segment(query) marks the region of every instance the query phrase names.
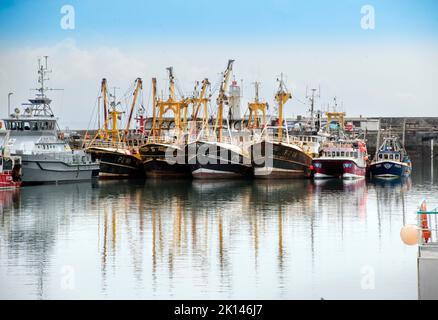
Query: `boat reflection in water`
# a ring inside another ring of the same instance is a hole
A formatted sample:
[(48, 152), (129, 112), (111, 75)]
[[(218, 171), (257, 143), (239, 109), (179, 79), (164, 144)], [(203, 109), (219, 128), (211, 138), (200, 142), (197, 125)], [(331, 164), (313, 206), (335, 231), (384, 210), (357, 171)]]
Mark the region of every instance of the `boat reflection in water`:
[[(7, 196), (0, 220), (0, 284), (0, 298), (181, 298), (354, 298), (416, 298), (416, 250), (399, 244), (399, 231), (403, 223), (403, 210), (399, 199), (411, 195), (402, 187), (369, 185), (363, 180), (347, 184), (341, 180), (333, 180), (313, 182), (309, 180), (268, 180), (240, 181), (162, 180), (95, 181), (91, 183), (23, 188), (19, 197)], [(376, 286), (374, 290), (364, 290), (360, 287), (364, 265), (376, 267)], [(70, 272), (74, 273), (74, 289), (66, 289), (64, 278)], [(419, 196), (421, 192), (415, 194), (408, 203), (414, 203)]]
[(0, 190), (0, 214), (3, 214), (4, 211), (19, 203), (20, 199), (20, 190), (16, 189), (12, 189), (10, 190)]
[(362, 220), (366, 219), (368, 194), (367, 187), (365, 179), (351, 180), (339, 179), (331, 180), (333, 179), (323, 180), (319, 179), (313, 181), (317, 194), (321, 195), (317, 198), (318, 206), (322, 206), (326, 203), (330, 203), (328, 198), (326, 197), (331, 195), (336, 194), (336, 199), (332, 199), (332, 201), (336, 201), (338, 205), (338, 211), (343, 217), (344, 212), (348, 211), (354, 208), (353, 212)]

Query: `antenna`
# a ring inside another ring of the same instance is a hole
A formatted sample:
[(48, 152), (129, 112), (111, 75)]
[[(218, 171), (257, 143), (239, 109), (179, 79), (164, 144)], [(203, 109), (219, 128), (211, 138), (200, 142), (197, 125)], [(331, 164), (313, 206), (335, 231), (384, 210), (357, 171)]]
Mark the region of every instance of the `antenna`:
[(45, 87), (44, 85), (44, 81), (47, 81), (51, 79), (47, 75), (52, 72), (52, 71), (48, 69), (48, 65), (47, 60), (48, 62), (48, 56), (43, 56), (44, 60), (44, 65), (42, 64), (41, 59), (42, 58), (38, 58), (38, 82), (40, 85), (40, 87), (33, 90), (39, 91), (39, 95), (42, 97), (45, 97), (44, 92), (44, 91), (53, 90), (63, 90), (61, 89), (50, 89)]
[[(320, 98), (320, 86), (319, 89), (313, 88), (309, 89), (311, 90), (311, 95), (308, 95), (308, 89), (306, 86), (306, 98), (309, 99), (310, 103), (310, 110), (311, 126), (313, 131), (315, 128), (314, 114), (315, 98)], [(316, 93), (317, 91), (317, 95)]]
[(119, 104), (121, 103), (119, 102), (120, 103), (116, 103), (116, 90), (119, 89), (120, 89), (120, 87), (112, 86), (114, 87), (110, 87), (110, 89), (113, 89), (113, 94), (109, 93), (110, 97), (113, 98), (113, 102), (112, 100), (111, 104), (114, 108)]
[(337, 112), (337, 108), (338, 104), (337, 102), (337, 98), (335, 95), (333, 98), (333, 104), (334, 102), (333, 107), (333, 111), (336, 112)]
[(254, 85), (255, 91), (255, 102), (259, 102), (259, 92), (260, 82), (256, 81), (252, 83)]

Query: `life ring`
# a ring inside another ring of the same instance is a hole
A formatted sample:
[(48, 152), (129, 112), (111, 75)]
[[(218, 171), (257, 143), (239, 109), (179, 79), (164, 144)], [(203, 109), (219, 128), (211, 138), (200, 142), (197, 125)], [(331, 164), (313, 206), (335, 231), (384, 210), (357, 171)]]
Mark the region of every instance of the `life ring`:
[[(425, 243), (429, 243), (428, 242), (431, 236), (431, 232), (428, 226), (428, 218), (426, 213), (421, 213), (420, 220), (421, 218), (421, 225), (422, 233)], [(424, 201), (421, 203), (420, 210), (422, 212), (426, 212), (427, 210), (426, 201)]]

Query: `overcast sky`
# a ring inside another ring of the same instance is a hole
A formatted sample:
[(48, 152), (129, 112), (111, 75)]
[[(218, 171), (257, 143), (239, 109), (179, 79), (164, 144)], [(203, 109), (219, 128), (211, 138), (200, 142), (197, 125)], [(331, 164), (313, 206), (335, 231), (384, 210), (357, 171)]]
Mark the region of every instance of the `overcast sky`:
[[(227, 1), (116, 1), (17, 1), (1, 0), (0, 8), (0, 116), (7, 116), (7, 92), (13, 92), (12, 109), (35, 94), (28, 89), (36, 87), (37, 57), (48, 54), (52, 71), (50, 87), (65, 89), (48, 93), (53, 99), (53, 110), (59, 118), (61, 127), (86, 128), (95, 123), (96, 103), (102, 77), (106, 77), (110, 87), (118, 87), (117, 93), (122, 96), (138, 76), (144, 80), (143, 101), (146, 106), (150, 100), (150, 77), (158, 77), (159, 90), (164, 89), (166, 75), (165, 68), (172, 65), (181, 88), (186, 93), (192, 89), (194, 81), (208, 77), (214, 85), (229, 59), (235, 59), (234, 74), (239, 83), (243, 79), (242, 113), (253, 96), (253, 81), (261, 81), (261, 96), (273, 105), (273, 97), (276, 87), (275, 79), (283, 72), (286, 76), (286, 82), (295, 98), (285, 107), (286, 115), (306, 114), (306, 87), (321, 87), (321, 97), (317, 103), (317, 108), (326, 108), (336, 95), (347, 114), (353, 116), (438, 116), (438, 100), (436, 96), (438, 80), (438, 1), (391, 0), (379, 1), (340, 0), (336, 1)], [(363, 29), (363, 5), (371, 5), (375, 11), (374, 29)], [(67, 14), (60, 11), (65, 4), (74, 7), (74, 29), (63, 29), (61, 21)]]

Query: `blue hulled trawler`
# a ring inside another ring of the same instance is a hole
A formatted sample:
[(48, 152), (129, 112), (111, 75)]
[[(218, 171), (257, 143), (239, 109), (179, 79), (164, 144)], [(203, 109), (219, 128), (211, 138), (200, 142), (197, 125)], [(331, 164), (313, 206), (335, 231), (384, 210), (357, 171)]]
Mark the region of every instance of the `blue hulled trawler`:
[(377, 178), (387, 178), (385, 179), (404, 177), (410, 176), (412, 169), (412, 164), (406, 151), (400, 142), (397, 136), (385, 137), (382, 144), (379, 148), (373, 161), (370, 166), (370, 172), (372, 177)]

